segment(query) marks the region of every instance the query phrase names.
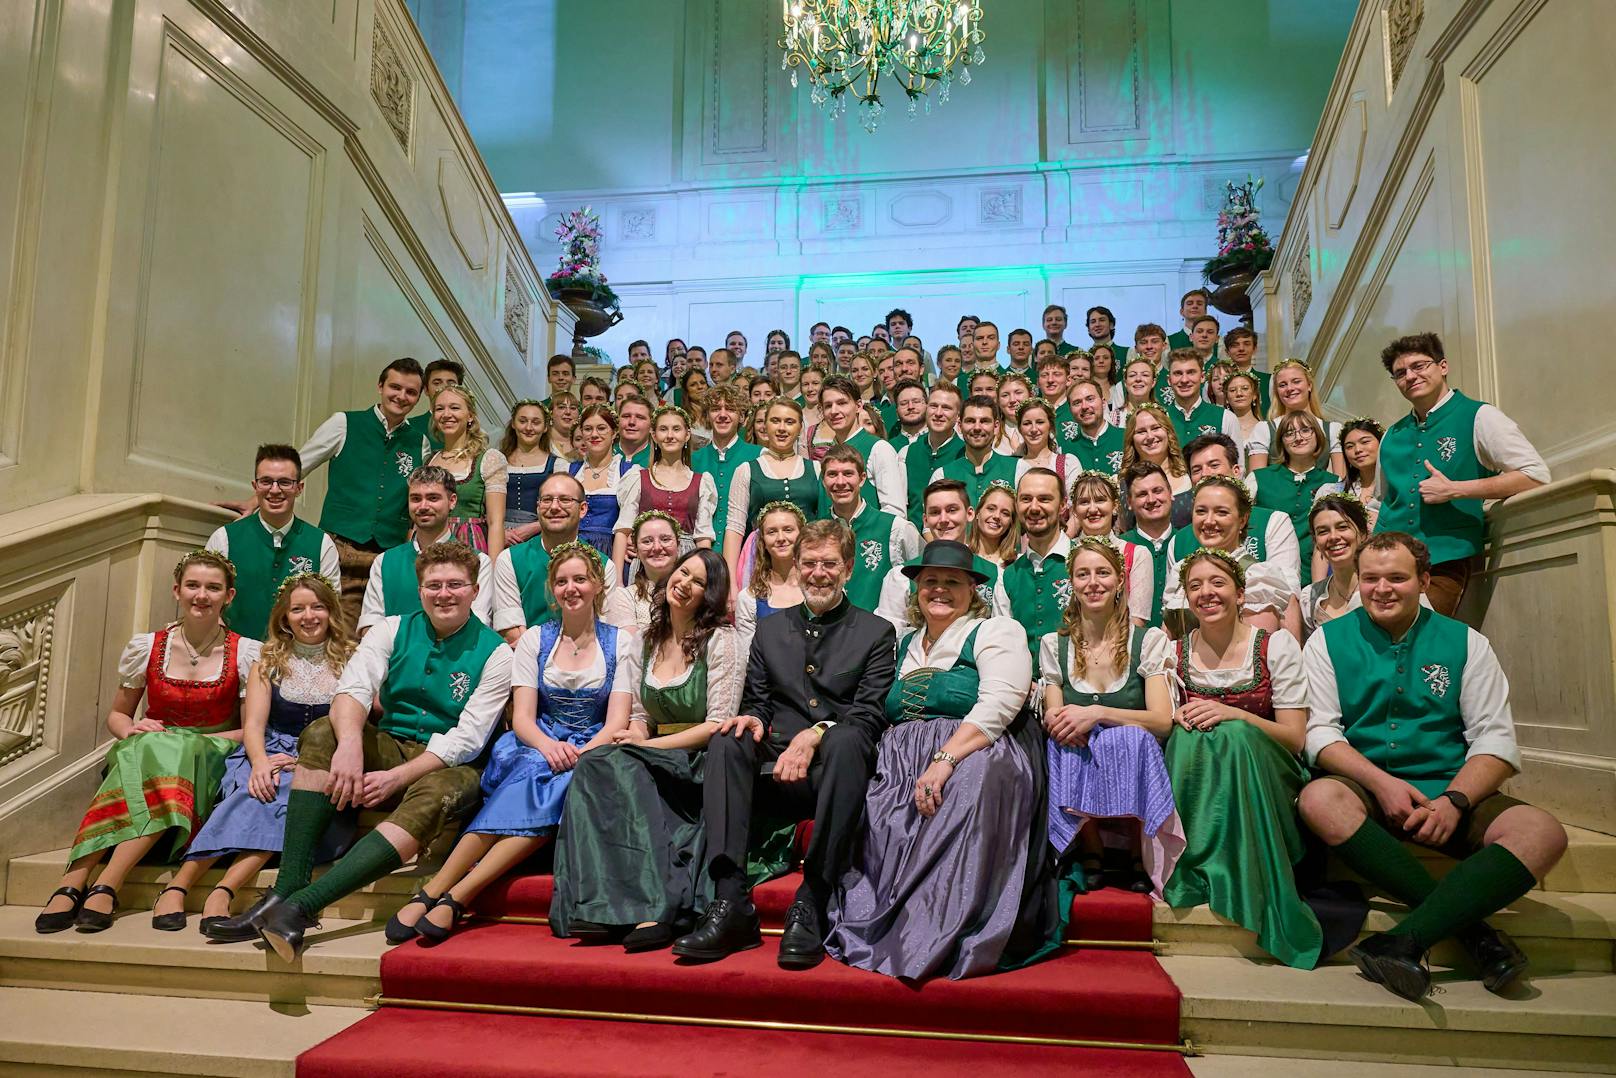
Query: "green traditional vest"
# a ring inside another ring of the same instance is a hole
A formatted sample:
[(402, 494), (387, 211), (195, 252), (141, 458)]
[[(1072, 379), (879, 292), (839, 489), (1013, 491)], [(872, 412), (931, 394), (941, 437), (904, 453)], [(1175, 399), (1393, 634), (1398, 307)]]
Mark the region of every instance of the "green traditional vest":
[[(969, 634), (953, 666), (945, 671), (926, 666), (894, 680), (885, 702), (886, 717), (892, 723), (938, 719), (961, 719), (974, 707), (979, 697), (980, 676), (973, 650), (979, 626)], [(900, 665), (916, 633), (911, 632), (901, 640), (897, 653)]]
[(421, 434), (406, 421), (389, 435), (373, 408), (346, 412), (346, 431), (342, 450), (330, 461), (328, 485), (320, 523), (321, 530), (357, 544), (375, 543), (385, 548), (401, 543), (408, 534), (407, 477), (424, 462)]
[(380, 556), (383, 609), (384, 616), (400, 616), (420, 612), (422, 608), (419, 595), (419, 579), (415, 570), (419, 551), (413, 539), (398, 546), (390, 548)]
[(270, 614), (281, 582), (287, 577), (298, 573), (319, 572), (324, 532), (295, 517), (278, 548), (258, 513), (254, 513), (225, 525), (229, 558), (236, 567), (235, 598), (225, 612), (225, 619), (232, 630), (246, 638), (264, 640)]
[(1187, 331), (1181, 329), (1170, 334), (1167, 341), (1167, 351), (1182, 348), (1188, 348), (1192, 347), (1192, 342)]
[(925, 437), (927, 431), (923, 426), (919, 434), (912, 436), (904, 432), (900, 426), (889, 433), (885, 439), (888, 444), (892, 445), (895, 451), (901, 451), (912, 443)]
[(1166, 408), (1182, 448), (1201, 435), (1221, 433), (1226, 410), (1218, 405), (1203, 401), (1186, 416), (1176, 402), (1170, 398)]
[[(873, 449), (881, 440), (867, 430), (861, 428), (847, 439), (846, 444), (857, 451), (864, 461), (867, 478), (859, 494), (867, 504), (879, 504), (878, 492), (870, 475), (870, 456)], [(824, 503), (827, 516), (831, 512), (827, 495)]]
[(1146, 629), (1129, 626), (1130, 639), (1127, 677), (1122, 687), (1114, 692), (1098, 693), (1080, 690), (1074, 687), (1070, 680), (1070, 637), (1059, 636), (1060, 676), (1064, 703), (1090, 706), (1097, 705), (1129, 710), (1144, 710), (1146, 706), (1145, 683), (1139, 672), (1141, 649)]
[(474, 457), (470, 471), (465, 479), (456, 481), (456, 504), (451, 513), (451, 518), (459, 520), (482, 520), (486, 518), (485, 497), (485, 485), (481, 468), (486, 451)]
[(1034, 678), (1039, 677), (1039, 643), (1045, 634), (1058, 630), (1071, 595), (1071, 586), (1065, 557), (1052, 553), (1035, 569), (1031, 553), (1024, 553), (1004, 567), (1002, 579), (1013, 615), (1025, 628), (1032, 661)]
[(963, 456), (964, 442), (956, 435), (951, 435), (940, 448), (933, 450), (928, 433), (910, 445), (904, 457), (907, 486), (908, 514), (910, 520), (918, 530), (924, 530), (924, 491), (929, 484), (934, 471)]
[(1360, 607), (1325, 623), (1322, 628), (1336, 678), (1344, 728), (1349, 743), (1376, 766), (1413, 784), (1429, 798), (1441, 793), (1465, 763), (1467, 746), (1460, 703), (1463, 673), (1468, 657), (1468, 631), (1466, 625), (1422, 607), (1412, 628), (1396, 643)]
[(731, 481), (734, 471), (741, 463), (756, 460), (761, 452), (761, 448), (738, 437), (727, 449), (721, 452), (711, 445), (704, 446), (693, 453), (692, 466), (694, 472), (712, 474), (717, 492), (717, 498), (714, 516), (716, 537), (713, 549), (722, 552), (728, 516), (727, 512)]
[(1071, 443), (1070, 452), (1076, 455), (1084, 470), (1093, 470), (1115, 475), (1120, 473), (1125, 445), (1124, 428), (1106, 424), (1098, 438), (1092, 440), (1078, 428), (1078, 433)]
[(474, 616), (448, 638), (438, 639), (424, 611), (404, 616), (399, 623), (385, 681), (380, 694), (383, 715), (379, 727), (383, 731), (406, 740), (423, 743), (457, 725), (464, 707), (478, 686), (487, 659), (504, 640)]
[(651, 465), (651, 455), (653, 443), (648, 440), (647, 444), (639, 451), (631, 455), (624, 455), (624, 460), (629, 464), (636, 465), (648, 469)]
[(1311, 558), (1314, 542), (1309, 522), (1309, 515), (1313, 502), (1321, 488), (1341, 481), (1324, 467), (1316, 467), (1300, 476), (1283, 464), (1274, 464), (1258, 470), (1255, 474), (1257, 485), (1255, 505), (1288, 514), (1296, 533), (1300, 554), (1300, 584), (1304, 587), (1311, 583)]
[(877, 410), (882, 420), (884, 429), (890, 431), (896, 429), (898, 425), (898, 411), (895, 402), (887, 398), (882, 398), (876, 402)]
[(979, 470), (962, 452), (960, 457), (941, 466), (942, 477), (961, 481), (965, 484), (970, 503), (974, 507), (988, 486), (998, 485), (1014, 493), (1015, 487), (1017, 458), (992, 451)]
[[(971, 365), (963, 368), (961, 372), (956, 378), (956, 384), (960, 391), (963, 399), (968, 400), (970, 395), (968, 386), (972, 376), (979, 373), (973, 360)], [(1003, 367), (995, 365), (991, 371), (1001, 378), (1006, 371)], [(988, 373), (990, 368), (982, 368), (982, 373)]]
[(704, 655), (696, 660), (684, 681), (669, 688), (654, 688), (645, 681), (654, 661), (649, 644), (642, 650), (642, 670), (639, 688), (642, 703), (649, 717), (650, 735), (654, 737), (665, 736), (681, 732), (707, 720), (707, 666)]
[(1152, 540), (1136, 528), (1122, 534), (1121, 538), (1150, 553), (1153, 567), (1153, 596), (1149, 625), (1160, 628), (1162, 618), (1162, 607), (1165, 583), (1174, 536), (1171, 531), (1160, 541)]
[(1419, 484), (1428, 477), (1427, 462), (1452, 480), (1462, 481), (1493, 477), (1496, 473), (1484, 467), (1475, 454), (1475, 419), (1481, 403), (1456, 391), (1421, 424), (1412, 413), (1391, 426), (1381, 443), (1380, 463), (1383, 473), (1383, 499), (1375, 531), (1405, 531), (1423, 540), (1430, 549), (1431, 562), (1440, 564), (1480, 554), (1486, 541), (1482, 499), (1462, 498), (1439, 504), (1426, 504), (1420, 496)]
[[(550, 553), (544, 546), (540, 536), (508, 548), (513, 571), (521, 599), (525, 625), (531, 627), (547, 622), (555, 616), (547, 581)], [(609, 581), (613, 569), (607, 556), (596, 548), (590, 547), (600, 561)]]
[(819, 519), (823, 514), (822, 506), (828, 506), (828, 498), (824, 494), (814, 462), (806, 459), (802, 475), (793, 479), (778, 479), (766, 476), (760, 465), (749, 468), (749, 509), (746, 530), (749, 534), (756, 527), (758, 515), (764, 505), (777, 500), (789, 501), (798, 506), (808, 520)]
[(873, 612), (878, 604), (882, 584), (893, 564), (891, 546), (892, 529), (898, 518), (880, 510), (876, 502), (866, 500), (862, 509), (850, 522), (855, 542), (855, 553), (852, 571), (846, 590), (849, 601), (855, 606)]

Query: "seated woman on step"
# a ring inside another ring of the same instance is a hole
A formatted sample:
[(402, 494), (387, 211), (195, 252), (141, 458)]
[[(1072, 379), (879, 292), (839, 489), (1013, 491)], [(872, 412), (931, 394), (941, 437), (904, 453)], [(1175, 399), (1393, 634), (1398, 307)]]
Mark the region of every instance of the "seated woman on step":
[[(227, 759), (217, 807), (194, 838), (185, 862), (157, 903), (152, 924), (160, 930), (177, 931), (185, 926), (184, 895), (219, 858), (235, 853), (235, 860), (209, 894), (200, 926), (205, 935), (210, 926), (229, 916), (232, 901), (281, 850), (300, 733), (314, 720), (327, 714), (340, 676), (356, 646), (331, 585), (320, 575), (304, 573), (289, 577), (280, 588), (268, 620), (268, 634), (259, 660), (251, 669), (242, 706), (243, 743)], [(344, 819), (324, 836), (316, 859), (323, 862), (338, 858), (353, 839), (352, 820)]]
[(512, 668), (513, 728), (496, 741), (481, 777), (483, 804), (440, 869), (389, 922), (384, 932), (388, 942), (401, 943), (417, 935), (433, 943), (446, 938), (466, 915), (468, 905), (489, 885), (549, 841), (559, 823), (572, 773), (582, 754), (611, 743), (603, 731), (611, 705), (619, 722), (627, 721), (628, 697), (612, 693), (612, 677), (620, 641), (630, 639), (600, 618), (606, 587), (605, 569), (590, 545), (576, 542), (561, 545), (552, 555), (546, 581), (561, 616), (525, 630), (516, 645)]
[[(174, 569), (173, 597), (180, 611), (177, 620), (157, 632), (136, 634), (119, 658), (119, 686), (105, 723), (115, 739), (108, 751), (105, 776), (79, 827), (61, 883), (36, 920), (35, 930), (43, 935), (75, 927), (82, 932), (98, 932), (110, 927), (118, 902), (118, 891), (131, 869), (150, 853), (162, 863), (173, 860), (212, 810), (229, 755), (240, 741), (239, 703), (260, 644), (229, 631), (221, 616), (234, 597), (235, 567), (223, 555), (201, 550), (184, 555)], [(110, 849), (110, 856), (95, 885), (85, 890), (90, 874)], [(142, 717), (135, 716), (144, 695), (147, 707)]]
[(909, 606), (912, 630), (899, 641), (897, 677), (886, 698), (889, 727), (879, 742), (876, 773), (866, 795), (867, 830), (863, 848), (830, 904), (826, 952), (849, 965), (909, 981), (942, 974), (958, 980), (1037, 957), (1058, 938), (1045, 812), (1043, 731), (1023, 713), (1033, 673), (1024, 628), (1011, 618), (992, 617), (975, 588), (988, 581), (963, 543), (933, 540), (904, 571), (917, 585)]
[(1072, 593), (1059, 631), (1042, 636), (1040, 659), (1049, 780), (1048, 823), (1052, 849), (1068, 868), (1062, 875), (1083, 891), (1104, 887), (1102, 828), (1121, 838), (1132, 855), (1131, 891), (1160, 894), (1185, 843), (1159, 741), (1167, 737), (1174, 722), (1168, 675), (1172, 643), (1162, 629), (1138, 627), (1129, 616), (1122, 556), (1105, 538), (1083, 537), (1073, 544), (1067, 564)]
[(1184, 696), (1164, 753), (1175, 799), (1186, 833), (1186, 847), (1164, 891), (1164, 901), (1177, 908), (1207, 904), (1216, 913), (1255, 933), (1260, 947), (1287, 965), (1310, 969), (1319, 959), (1322, 940), (1320, 924), (1298, 894), (1293, 867), (1304, 855), (1304, 843), (1293, 804), (1309, 777), (1298, 759), (1306, 732), (1308, 688), (1299, 645), (1289, 633), (1268, 631), (1251, 625), (1242, 614), (1247, 580), (1239, 561), (1223, 550), (1201, 549), (1184, 559), (1178, 569), (1182, 591), (1200, 625), (1177, 642), (1170, 664)]
[(556, 840), (554, 895), (549, 915), (553, 932), (560, 937), (621, 941), (629, 952), (660, 949), (690, 929), (711, 898), (711, 882), (703, 871), (702, 781), (705, 746), (721, 722), (737, 713), (747, 661), (738, 633), (729, 623), (729, 582), (723, 559), (713, 551), (697, 548), (680, 559), (654, 598), (649, 628), (642, 641), (626, 642), (619, 652), (612, 695), (627, 698), (611, 707), (609, 720), (595, 747), (579, 756)]
[(664, 583), (681, 554), (681, 544), (686, 541), (684, 533), (669, 514), (651, 508), (638, 514), (630, 530), (632, 553), (631, 578), (626, 586), (608, 591), (600, 619), (611, 625), (642, 635), (647, 631), (656, 590)]
[(1169, 545), (1169, 565), (1162, 603), (1164, 621), (1173, 636), (1184, 636), (1185, 627), (1197, 613), (1183, 587), (1182, 561), (1199, 548), (1220, 551), (1234, 559), (1242, 569), (1242, 616), (1252, 625), (1272, 632), (1284, 626), (1298, 643), (1300, 639), (1300, 616), (1294, 592), (1295, 579), (1280, 563), (1269, 558), (1266, 529), (1251, 528), (1252, 500), (1248, 488), (1240, 480), (1224, 475), (1209, 475), (1200, 480), (1194, 488), (1190, 527), (1177, 533)]

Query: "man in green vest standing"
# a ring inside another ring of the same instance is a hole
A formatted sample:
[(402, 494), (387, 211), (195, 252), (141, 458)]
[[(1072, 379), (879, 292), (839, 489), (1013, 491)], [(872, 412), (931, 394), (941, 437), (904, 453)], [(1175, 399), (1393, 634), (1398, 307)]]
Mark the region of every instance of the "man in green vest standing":
[(1062, 443), (1064, 448), (1075, 455), (1085, 470), (1092, 470), (1115, 476), (1120, 472), (1125, 448), (1124, 429), (1108, 423), (1106, 417), (1106, 397), (1099, 384), (1091, 379), (1080, 379), (1069, 392), (1071, 424), (1076, 430), (1069, 432), (1062, 423)]
[(1121, 477), (1136, 526), (1120, 535), (1124, 541), (1131, 542), (1150, 552), (1153, 571), (1153, 591), (1150, 626), (1161, 627), (1163, 598), (1170, 559), (1169, 548), (1175, 532), (1171, 519), (1173, 497), (1166, 473), (1159, 465), (1149, 461), (1135, 461)]
[(318, 427), (299, 451), (306, 474), (329, 461), (330, 465), (319, 527), (332, 537), (337, 549), (342, 575), (342, 603), (350, 622), (356, 625), (371, 564), (379, 553), (404, 541), (408, 534), (407, 477), (428, 458), (431, 449), (422, 435), (407, 420), (420, 398), (424, 382), (422, 367), (413, 358), (401, 358), (385, 366), (378, 381), (379, 403), (369, 408), (335, 413)]
[(952, 380), (935, 383), (927, 394), (925, 435), (899, 451), (899, 457), (905, 473), (910, 522), (923, 529), (923, 497), (935, 470), (964, 454), (964, 444), (956, 432), (963, 398), (958, 386)]
[(617, 408), (619, 420), (619, 451), (627, 462), (646, 468), (650, 466), (652, 445), (650, 435), (651, 427), (652, 405), (642, 396), (620, 398)]
[(848, 524), (853, 532), (855, 551), (851, 576), (846, 587), (848, 598), (855, 606), (872, 611), (876, 610), (884, 582), (891, 569), (919, 556), (921, 545), (917, 529), (905, 518), (883, 511), (879, 506), (866, 502), (861, 492), (865, 485), (865, 464), (860, 452), (848, 443), (837, 443), (830, 448), (821, 462), (821, 481), (830, 498), (832, 515)]
[[(421, 550), (450, 537), (449, 518), (457, 502), (456, 480), (445, 468), (427, 465), (417, 469), (409, 476), (407, 502), (414, 533), (409, 540), (384, 552), (372, 564), (363, 600), (357, 629), (361, 637), (386, 618), (412, 613), (421, 609), (419, 588), (414, 568)], [(477, 551), (479, 592), (472, 605), (473, 614), (485, 624), (490, 624), (494, 590), (492, 586), (493, 566), (486, 554)]]
[[(547, 582), (550, 552), (577, 539), (579, 526), (588, 506), (581, 482), (568, 472), (555, 472), (546, 478), (540, 488), (537, 506), (540, 534), (522, 543), (507, 547), (498, 556), (493, 569), (493, 604), (491, 626), (513, 645), (525, 629), (552, 619), (555, 613)], [(601, 553), (600, 558), (605, 571), (607, 596), (619, 583), (607, 557)]]
[(1001, 433), (1001, 413), (997, 401), (987, 395), (978, 395), (965, 400), (959, 429), (965, 445), (961, 456), (935, 469), (930, 478), (934, 481), (941, 478), (956, 479), (964, 483), (974, 507), (988, 486), (997, 485), (1013, 491), (1015, 487), (1017, 458), (997, 452), (993, 448)]
[[(694, 452), (691, 466), (694, 471), (712, 475), (717, 492), (714, 521), (727, 522), (731, 480), (739, 464), (756, 460), (762, 452), (761, 445), (739, 438), (740, 423), (748, 408), (745, 393), (736, 386), (716, 384), (709, 390), (706, 400), (708, 422), (712, 432), (712, 441)], [(721, 553), (726, 529), (721, 522), (715, 529), (716, 535), (714, 549)]]
[(1013, 616), (1026, 628), (1029, 650), (1033, 654), (1034, 678), (1038, 676), (1037, 649), (1043, 635), (1059, 629), (1072, 592), (1067, 565), (1071, 542), (1061, 524), (1061, 512), (1066, 499), (1059, 477), (1050, 469), (1035, 466), (1026, 471), (1016, 488), (1017, 518), (1026, 542), (1024, 552), (1004, 567), (1003, 578)]
[(1407, 531), (1428, 545), (1433, 563), (1429, 602), (1437, 612), (1453, 617), (1463, 597), (1475, 561), (1485, 544), (1484, 502), (1503, 499), (1549, 482), (1548, 465), (1512, 420), (1493, 405), (1474, 400), (1448, 386), (1449, 368), (1441, 340), (1435, 333), (1420, 333), (1396, 339), (1382, 351), (1381, 361), (1413, 411), (1388, 429), (1381, 445), (1377, 482), (1382, 503), (1376, 531)]
[(318, 572), (340, 591), (340, 565), (336, 547), (329, 536), (295, 516), (295, 503), (303, 488), (301, 459), (295, 447), (270, 443), (257, 448), (253, 483), (258, 509), (212, 532), (205, 547), (232, 560), (236, 567), (236, 595), (224, 615), (231, 629), (245, 637), (262, 640), (279, 586), (286, 577), (300, 573)]
[(1183, 326), (1165, 339), (1168, 349), (1191, 348), (1191, 331), (1196, 320), (1207, 315), (1208, 306), (1210, 295), (1206, 290), (1197, 288), (1186, 292), (1181, 298), (1180, 313)]
[[(1310, 710), (1305, 746), (1307, 758), (1325, 776), (1304, 787), (1298, 803), (1301, 817), (1347, 866), (1411, 909), (1396, 926), (1351, 948), (1349, 955), (1365, 976), (1408, 1000), (1422, 1000), (1431, 984), (1424, 956), (1435, 943), (1454, 936), (1468, 954), (1488, 990), (1501, 993), (1525, 970), (1527, 959), (1508, 937), (1491, 929), (1483, 920), (1526, 894), (1559, 860), (1568, 844), (1565, 830), (1551, 815), (1498, 791), (1521, 767), (1505, 675), (1484, 635), (1420, 605), (1420, 598), (1431, 579), (1430, 553), (1422, 541), (1403, 532), (1379, 532), (1366, 541), (1357, 556), (1360, 607), (1328, 622), (1309, 639), (1304, 651)], [(1442, 852), (1460, 862), (1438, 882), (1406, 846), (1407, 840)]]
[[(480, 771), (476, 761), (499, 722), (510, 694), (512, 651), (495, 632), (472, 615), (478, 565), (472, 549), (456, 541), (429, 546), (416, 561), (422, 611), (386, 620), (365, 637), (340, 678), (328, 716), (315, 720), (302, 732), (286, 819), (285, 844), (275, 885), (246, 913), (211, 925), (210, 937), (231, 942), (261, 936), (284, 962), (295, 961), (323, 908), (399, 868), (445, 827), (458, 827), (478, 804)], [(350, 808), (385, 809), (391, 814), (312, 884), (314, 851), (337, 813)], [(380, 698), (382, 717), (376, 724), (367, 721), (372, 701)]]
[(1168, 356), (1168, 393), (1163, 406), (1170, 418), (1181, 448), (1202, 435), (1226, 434), (1238, 445), (1241, 434), (1239, 420), (1227, 409), (1203, 399), (1202, 392), (1205, 377), (1200, 356), (1192, 349), (1176, 349)]
[(900, 517), (907, 515), (907, 482), (895, 448), (889, 443), (877, 438), (861, 424), (857, 387), (848, 376), (835, 375), (825, 380), (820, 397), (821, 414), (825, 425), (831, 432), (837, 444), (845, 444), (858, 451), (864, 460), (869, 484), (863, 495), (868, 499), (873, 498), (884, 512)]
[[(926, 431), (927, 391), (924, 385), (917, 379), (904, 379), (895, 384), (893, 396), (896, 408), (897, 426), (888, 430), (886, 440), (901, 457), (903, 449), (924, 436)], [(905, 478), (907, 487), (907, 472)]]

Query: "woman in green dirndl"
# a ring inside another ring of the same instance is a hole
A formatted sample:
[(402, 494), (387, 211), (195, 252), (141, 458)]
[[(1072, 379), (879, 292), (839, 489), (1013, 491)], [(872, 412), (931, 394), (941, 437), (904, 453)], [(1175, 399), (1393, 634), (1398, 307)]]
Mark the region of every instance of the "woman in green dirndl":
[(642, 640), (629, 641), (619, 648), (613, 696), (627, 695), (629, 707), (612, 706), (601, 739), (610, 742), (583, 753), (578, 759), (556, 840), (555, 887), (549, 921), (556, 936), (622, 942), (628, 951), (659, 950), (690, 929), (710, 898), (711, 884), (705, 873), (702, 779), (705, 745), (720, 723), (737, 713), (747, 664), (742, 640), (728, 621), (729, 579), (723, 558), (709, 549), (695, 549), (681, 558), (653, 596), (650, 624)]

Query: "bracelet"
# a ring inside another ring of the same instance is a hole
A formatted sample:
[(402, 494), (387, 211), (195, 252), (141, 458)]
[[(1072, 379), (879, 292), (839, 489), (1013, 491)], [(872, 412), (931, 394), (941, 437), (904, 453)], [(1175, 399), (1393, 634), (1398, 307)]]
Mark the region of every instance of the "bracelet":
[(943, 750), (939, 750), (931, 757), (931, 762), (946, 762), (953, 768), (957, 769), (959, 761), (955, 756), (948, 752)]

